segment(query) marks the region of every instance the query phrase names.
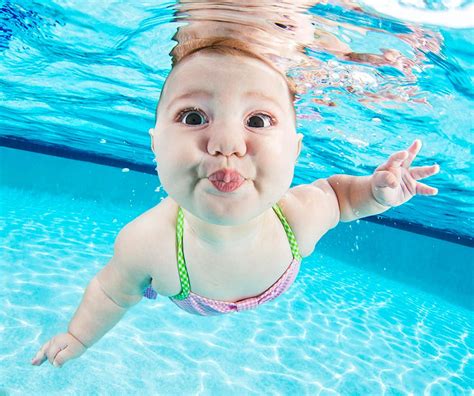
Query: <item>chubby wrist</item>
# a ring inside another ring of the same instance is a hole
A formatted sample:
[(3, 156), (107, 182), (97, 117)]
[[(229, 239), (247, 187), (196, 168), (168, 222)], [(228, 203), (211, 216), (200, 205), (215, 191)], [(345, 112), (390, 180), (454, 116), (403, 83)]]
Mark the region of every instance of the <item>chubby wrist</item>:
[(68, 334), (71, 336), (87, 349), (89, 348), (88, 346), (83, 343), (85, 342), (83, 342), (77, 337), (68, 330)]
[(371, 197), (375, 204), (379, 206), (384, 208), (386, 210), (391, 208), (393, 206), (388, 205), (384, 202), (379, 201), (376, 196), (376, 190), (379, 189), (375, 186), (374, 181), (374, 175), (371, 175), (370, 180), (370, 187)]

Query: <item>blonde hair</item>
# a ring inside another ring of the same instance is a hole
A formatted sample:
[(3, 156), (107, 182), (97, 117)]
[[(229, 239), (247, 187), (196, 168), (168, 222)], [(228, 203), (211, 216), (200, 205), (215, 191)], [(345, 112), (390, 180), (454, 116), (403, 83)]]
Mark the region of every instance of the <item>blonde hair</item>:
[(290, 96), (293, 103), (297, 92), (296, 85), (293, 80), (276, 67), (271, 61), (255, 52), (249, 44), (243, 41), (237, 39), (225, 37), (208, 37), (210, 38), (191, 39), (177, 44), (170, 53), (172, 57), (172, 67), (174, 68), (186, 58), (198, 52), (204, 52), (225, 55), (242, 56), (261, 61), (281, 75), (285, 80), (287, 84)]

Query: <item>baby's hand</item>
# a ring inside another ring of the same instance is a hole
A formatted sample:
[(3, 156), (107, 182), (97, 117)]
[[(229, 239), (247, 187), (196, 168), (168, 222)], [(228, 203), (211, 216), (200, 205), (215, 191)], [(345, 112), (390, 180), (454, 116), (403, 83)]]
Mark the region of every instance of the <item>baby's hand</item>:
[(409, 168), (412, 162), (421, 148), (421, 141), (417, 139), (412, 144), (407, 150), (402, 151), (392, 154), (386, 163), (382, 164), (377, 168), (372, 176), (371, 185), (373, 195), (376, 201), (385, 206), (398, 206), (408, 201), (416, 194), (423, 195), (436, 195), (438, 191), (437, 189), (416, 181), (431, 176), (439, 172), (439, 165), (424, 166)]
[(84, 353), (87, 348), (82, 343), (69, 333), (63, 333), (57, 335), (44, 344), (32, 360), (31, 363), (38, 366), (48, 359), (51, 364), (56, 367), (62, 367), (63, 364), (70, 360), (78, 357)]

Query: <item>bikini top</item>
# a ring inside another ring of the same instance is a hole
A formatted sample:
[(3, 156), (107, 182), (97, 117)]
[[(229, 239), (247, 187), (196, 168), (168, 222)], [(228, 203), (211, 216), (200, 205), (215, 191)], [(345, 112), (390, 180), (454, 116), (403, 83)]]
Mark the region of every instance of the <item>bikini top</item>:
[[(300, 254), (296, 239), (288, 223), (279, 206), (275, 204), (273, 209), (280, 220), (288, 238), (293, 258), (288, 268), (274, 284), (262, 293), (254, 297), (247, 298), (234, 302), (210, 299), (192, 292), (183, 252), (183, 233), (184, 213), (179, 206), (176, 230), (177, 242), (178, 271), (181, 285), (181, 292), (174, 296), (170, 296), (171, 301), (184, 310), (190, 313), (204, 316), (221, 314), (252, 309), (266, 302), (273, 300), (288, 290), (293, 283), (299, 271), (302, 258)], [(156, 299), (158, 293), (152, 288), (150, 280), (150, 284), (144, 293), (145, 298)]]

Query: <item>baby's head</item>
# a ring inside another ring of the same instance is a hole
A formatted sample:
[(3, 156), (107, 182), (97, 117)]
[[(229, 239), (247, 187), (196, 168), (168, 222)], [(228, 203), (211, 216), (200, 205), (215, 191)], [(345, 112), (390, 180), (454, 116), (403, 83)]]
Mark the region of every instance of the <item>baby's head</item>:
[[(164, 85), (158, 105), (155, 128), (151, 129), (152, 147), (156, 157), (158, 174), (165, 191), (181, 206), (205, 222), (221, 225), (238, 225), (249, 221), (262, 213), (278, 201), (289, 189), (293, 177), (295, 164), (300, 152), (302, 135), (296, 133), (296, 120), (293, 102), (295, 92), (290, 82), (269, 62), (251, 51), (244, 43), (237, 40), (216, 38), (198, 41), (174, 50), (173, 68)], [(246, 180), (234, 192), (220, 192), (208, 178), (213, 173), (224, 168), (235, 170)]]

